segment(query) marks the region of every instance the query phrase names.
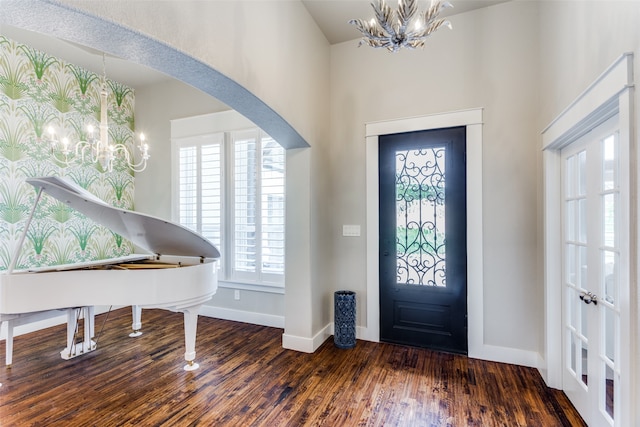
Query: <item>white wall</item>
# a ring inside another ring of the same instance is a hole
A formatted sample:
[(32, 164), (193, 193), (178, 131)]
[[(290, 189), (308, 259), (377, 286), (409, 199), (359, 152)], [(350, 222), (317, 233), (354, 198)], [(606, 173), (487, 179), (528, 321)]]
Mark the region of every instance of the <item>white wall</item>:
[(540, 22), (539, 26), (541, 91), (544, 95), (541, 99), (540, 106), (541, 126), (546, 126), (617, 59), (622, 53), (635, 52), (634, 72), (638, 76), (638, 53), (640, 46), (640, 1), (636, 0), (562, 1), (540, 1)]
[(243, 86), (283, 117), (312, 145), (318, 141), (318, 119), (325, 114), (327, 90), (326, 74), (328, 43), (300, 1), (276, 0), (231, 0), (107, 1), (63, 0), (62, 3), (137, 30), (201, 61)]
[(146, 170), (136, 175), (135, 209), (142, 212), (170, 220), (171, 216), (171, 135), (170, 120), (229, 110), (229, 107), (221, 103), (207, 94), (175, 80), (169, 80), (160, 84), (150, 85), (136, 89), (135, 94), (136, 100), (135, 111), (136, 131), (144, 132), (150, 145), (150, 153), (151, 157)]
[(358, 294), (358, 325), (366, 325), (365, 239), (343, 238), (340, 234), (342, 224), (365, 224), (365, 165), (364, 124), (369, 122), (474, 108), (484, 108), (483, 154), (484, 318), (484, 344), (539, 352), (542, 320), (542, 282), (537, 260), (538, 235), (537, 174), (536, 160), (539, 155), (537, 118), (538, 110), (538, 12), (536, 2), (509, 2), (492, 7), (452, 17), (453, 31), (444, 29), (432, 36), (424, 50), (408, 51), (391, 54), (385, 51), (356, 47), (357, 41), (334, 45), (331, 50), (331, 98), (330, 179), (333, 213), (330, 231), (333, 243), (335, 287), (353, 290)]
[[(625, 52), (633, 53), (634, 82), (639, 82), (640, 62), (640, 2), (636, 0), (630, 1), (558, 1), (540, 2), (540, 90), (543, 95), (540, 99), (540, 130), (545, 127)], [(637, 286), (638, 278), (632, 276), (632, 298), (630, 310), (636, 338), (635, 348), (631, 347), (631, 354), (640, 355), (640, 343), (638, 338), (640, 303), (637, 292), (633, 285)], [(640, 119), (639, 109), (640, 101), (639, 91), (635, 88), (635, 112), (632, 118), (636, 130), (631, 139), (632, 151), (637, 150)], [(636, 372), (631, 374), (636, 384), (640, 384), (640, 369), (636, 368)], [(637, 187), (635, 193), (632, 186), (631, 201), (637, 206), (638, 200)], [(632, 174), (632, 185), (637, 186), (638, 173), (636, 169)], [(632, 243), (632, 256), (638, 257), (637, 247), (638, 242)], [(637, 401), (637, 396), (631, 396), (632, 401)]]

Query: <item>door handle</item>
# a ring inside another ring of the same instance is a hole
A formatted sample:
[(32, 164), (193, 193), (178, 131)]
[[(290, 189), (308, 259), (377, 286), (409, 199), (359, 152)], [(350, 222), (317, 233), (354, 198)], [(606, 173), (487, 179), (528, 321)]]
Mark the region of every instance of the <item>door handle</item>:
[(598, 297), (594, 294), (591, 292), (586, 292), (582, 291), (579, 297), (579, 298), (587, 304), (591, 304), (592, 303), (597, 306), (598, 301)]

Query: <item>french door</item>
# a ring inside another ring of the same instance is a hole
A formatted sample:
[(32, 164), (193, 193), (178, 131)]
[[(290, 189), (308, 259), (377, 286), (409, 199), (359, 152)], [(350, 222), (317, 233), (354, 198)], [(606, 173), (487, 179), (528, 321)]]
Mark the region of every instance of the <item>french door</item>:
[(468, 346), (467, 338), (466, 185), (465, 151), (466, 147), (466, 127), (458, 127), (379, 136), (379, 221), (380, 332), (380, 339), (384, 341), (423, 347), (450, 352), (466, 354)]
[(626, 371), (622, 356), (630, 351), (628, 339), (621, 338), (621, 332), (629, 329), (621, 323), (621, 311), (628, 307), (629, 255), (629, 215), (628, 160), (620, 152), (627, 147), (620, 147), (617, 128), (617, 115), (562, 150), (563, 266), (563, 389), (587, 423), (592, 426), (620, 426), (621, 402), (623, 383), (631, 380), (630, 373)]

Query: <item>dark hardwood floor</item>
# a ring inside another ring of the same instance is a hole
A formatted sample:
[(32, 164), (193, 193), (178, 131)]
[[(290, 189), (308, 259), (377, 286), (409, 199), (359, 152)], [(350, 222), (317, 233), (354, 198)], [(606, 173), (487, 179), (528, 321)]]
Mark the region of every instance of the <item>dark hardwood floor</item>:
[[(315, 426), (580, 426), (584, 424), (562, 392), (548, 389), (535, 369), (471, 359), (465, 357), (400, 346), (359, 341), (354, 349), (338, 350), (329, 339), (313, 355), (281, 349), (282, 330), (202, 317), (198, 323), (197, 358), (201, 368), (191, 372), (184, 371), (182, 315), (160, 310), (143, 311), (143, 336), (129, 339), (131, 317), (128, 308), (111, 312), (98, 341), (98, 350), (65, 362), (58, 353), (64, 345), (64, 325), (15, 338), (14, 365), (0, 368), (0, 426)], [(96, 332), (101, 329), (105, 315), (99, 315), (96, 322)], [(4, 340), (0, 349), (4, 355)]]

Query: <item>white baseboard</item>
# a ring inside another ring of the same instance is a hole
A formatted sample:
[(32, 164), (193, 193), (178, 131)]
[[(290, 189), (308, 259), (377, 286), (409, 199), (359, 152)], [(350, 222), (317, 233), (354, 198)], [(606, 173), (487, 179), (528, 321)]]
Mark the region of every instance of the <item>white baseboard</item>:
[(469, 357), (471, 358), (517, 365), (535, 368), (539, 369), (543, 362), (541, 357), (538, 352), (512, 348), (482, 344), (479, 348), (469, 351)]
[[(380, 342), (378, 337), (374, 336), (375, 335), (371, 333), (369, 328), (360, 326), (356, 326), (356, 338), (359, 339), (366, 341), (375, 342)], [(332, 329), (333, 331), (333, 327), (332, 325)]]
[[(323, 327), (313, 338), (308, 338), (283, 334), (283, 348), (309, 353), (312, 353), (316, 350), (330, 337), (334, 334), (334, 323), (332, 322)], [(356, 326), (356, 338), (359, 339), (369, 341), (374, 341), (366, 338), (367, 334), (367, 328)]]
[(308, 353), (312, 353), (320, 347), (331, 334), (332, 325), (330, 324), (323, 328), (314, 336), (310, 338), (290, 335), (285, 333), (282, 337), (282, 344), (283, 348)]
[(284, 329), (284, 316), (271, 315), (267, 314), (232, 309), (226, 308), (203, 305), (199, 314), (204, 316), (227, 320), (242, 322)]

